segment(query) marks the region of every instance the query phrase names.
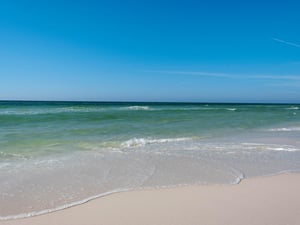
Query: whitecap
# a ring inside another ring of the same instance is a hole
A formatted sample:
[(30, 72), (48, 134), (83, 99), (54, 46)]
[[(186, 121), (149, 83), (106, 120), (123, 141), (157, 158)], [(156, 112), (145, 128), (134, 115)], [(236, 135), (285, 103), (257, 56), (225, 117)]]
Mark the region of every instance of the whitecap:
[(123, 107), (120, 109), (127, 110), (154, 110), (148, 106), (130, 106), (128, 107)]
[(300, 107), (295, 107), (293, 106), (285, 109), (292, 110), (298, 110), (299, 108)]
[(10, 110), (0, 111), (0, 115), (35, 115), (50, 114), (54, 114), (74, 112), (80, 112), (84, 113), (93, 112), (101, 112), (105, 109), (101, 108), (84, 108), (68, 107), (64, 107), (62, 108), (44, 109), (34, 109), (16, 110)]
[(226, 108), (226, 110), (231, 111), (236, 111), (238, 109), (234, 108)]

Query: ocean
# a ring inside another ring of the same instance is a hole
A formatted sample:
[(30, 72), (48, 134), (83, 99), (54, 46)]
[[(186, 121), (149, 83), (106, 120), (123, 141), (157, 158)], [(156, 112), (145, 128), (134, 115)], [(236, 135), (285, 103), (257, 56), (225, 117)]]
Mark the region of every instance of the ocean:
[(54, 211), (86, 202), (94, 198), (117, 192), (147, 188), (159, 188), (185, 185), (208, 184), (236, 184), (245, 178), (291, 172), (300, 172), (300, 105), (294, 104), (228, 104), (206, 103), (160, 103), (138, 102), (48, 102), (23, 101), (0, 101), (0, 219), (22, 218)]

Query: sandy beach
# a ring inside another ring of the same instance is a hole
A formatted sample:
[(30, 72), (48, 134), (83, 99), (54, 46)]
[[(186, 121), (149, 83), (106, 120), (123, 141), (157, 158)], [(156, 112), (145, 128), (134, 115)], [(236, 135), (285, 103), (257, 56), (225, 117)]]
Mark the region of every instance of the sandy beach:
[(248, 5), (241, 1), (88, 1), (80, 0), (72, 1), (0, 0), (0, 219), (0, 225), (300, 225), (300, 44), (299, 13), (300, 1), (252, 1)]
[(0, 222), (1, 225), (51, 225), (55, 224), (64, 225), (121, 225), (194, 225), (198, 224), (213, 225), (294, 225), (300, 224), (300, 174), (283, 174), (280, 175), (247, 179), (236, 185), (203, 185), (172, 188), (153, 190), (140, 190), (114, 194), (91, 201), (85, 204), (48, 214), (29, 218), (14, 220)]

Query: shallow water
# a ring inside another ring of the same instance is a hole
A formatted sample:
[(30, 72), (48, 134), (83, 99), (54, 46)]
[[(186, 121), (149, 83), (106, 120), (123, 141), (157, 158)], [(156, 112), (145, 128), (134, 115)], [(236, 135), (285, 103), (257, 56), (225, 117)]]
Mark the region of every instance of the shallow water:
[(114, 192), (141, 188), (203, 183), (237, 183), (244, 178), (300, 170), (300, 105), (240, 104), (197, 104), (175, 103), (100, 103), (78, 102), (9, 102), (0, 102), (0, 219), (23, 217), (43, 213), (81, 203), (91, 198)]

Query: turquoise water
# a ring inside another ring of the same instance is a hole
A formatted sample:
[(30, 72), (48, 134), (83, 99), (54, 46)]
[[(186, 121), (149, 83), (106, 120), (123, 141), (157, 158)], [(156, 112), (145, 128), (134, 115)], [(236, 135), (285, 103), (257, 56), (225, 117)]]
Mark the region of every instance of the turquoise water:
[(113, 192), (141, 188), (203, 183), (238, 183), (242, 178), (292, 171), (300, 171), (300, 105), (292, 104), (273, 105), (269, 104), (227, 104), (165, 103), (63, 102), (34, 102), (0, 101), (0, 215), (2, 219), (28, 216), (47, 212), (81, 203), (90, 198)]

